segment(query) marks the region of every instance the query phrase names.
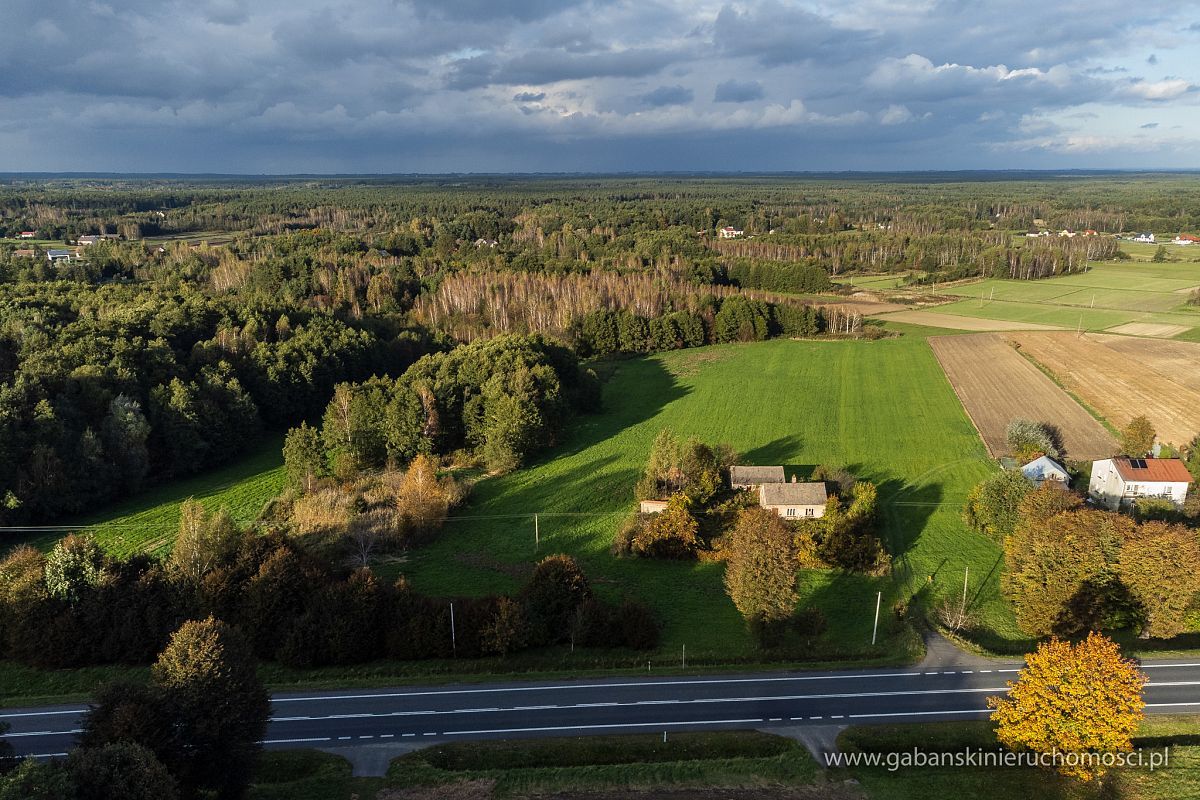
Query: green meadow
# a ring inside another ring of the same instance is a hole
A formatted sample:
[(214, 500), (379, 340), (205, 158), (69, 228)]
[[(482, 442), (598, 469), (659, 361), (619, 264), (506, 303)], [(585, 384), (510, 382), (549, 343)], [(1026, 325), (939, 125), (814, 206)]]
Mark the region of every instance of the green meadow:
[(1098, 331), (1130, 322), (1162, 323), (1192, 327), (1200, 326), (1200, 307), (1187, 304), (1190, 291), (1200, 285), (1200, 263), (1103, 262), (1090, 265), (1087, 271), (1035, 281), (993, 279), (947, 287), (942, 293), (965, 299), (936, 308), (938, 312), (1010, 321), (1031, 322)]
[(49, 528), (46, 533), (27, 538), (28, 543), (47, 550), (64, 534), (81, 526), (94, 535), (106, 550), (114, 555), (123, 556), (136, 552), (148, 552), (158, 555), (168, 554), (179, 525), (180, 507), (185, 500), (193, 497), (210, 510), (226, 509), (235, 520), (244, 524), (255, 520), (267, 502), (282, 492), (286, 481), (282, 465), (282, 436), (269, 436), (254, 447), (248, 455), (229, 465), (197, 476), (160, 485), (100, 511), (64, 522), (60, 528)]
[(817, 463), (839, 464), (880, 485), (885, 538), (896, 560), (892, 576), (877, 578), (829, 572), (804, 572), (802, 605), (823, 609), (830, 625), (824, 638), (830, 655), (867, 655), (887, 652), (870, 646), (876, 591), (883, 591), (882, 632), (898, 630), (892, 606), (930, 584), (934, 591), (960, 591), (965, 567), (970, 569), (972, 599), (996, 643), (1020, 639), (997, 587), (1002, 558), (998, 547), (965, 529), (959, 514), (967, 491), (994, 468), (923, 337), (904, 337), (879, 341), (770, 342), (721, 346), (618, 362), (604, 387), (605, 413), (580, 419), (565, 443), (539, 463), (505, 476), (483, 480), (435, 543), (411, 554), (401, 568), (417, 589), (430, 593), (488, 593), (514, 590), (538, 555), (563, 551), (579, 558), (601, 594), (639, 598), (654, 607), (665, 623), (664, 653), (687, 651), (695, 660), (753, 657), (753, 644), (722, 586), (722, 564), (616, 559), (608, 552), (615, 530), (634, 505), (633, 488), (655, 435), (664, 428), (711, 442), (729, 442), (749, 464), (782, 464), (804, 477)]

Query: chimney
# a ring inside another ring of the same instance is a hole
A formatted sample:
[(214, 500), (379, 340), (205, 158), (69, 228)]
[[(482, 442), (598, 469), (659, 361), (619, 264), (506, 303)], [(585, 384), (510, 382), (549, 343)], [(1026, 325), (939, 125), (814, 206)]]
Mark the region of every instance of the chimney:
[(791, 477), (791, 483), (796, 483), (797, 481), (797, 477), (794, 473)]

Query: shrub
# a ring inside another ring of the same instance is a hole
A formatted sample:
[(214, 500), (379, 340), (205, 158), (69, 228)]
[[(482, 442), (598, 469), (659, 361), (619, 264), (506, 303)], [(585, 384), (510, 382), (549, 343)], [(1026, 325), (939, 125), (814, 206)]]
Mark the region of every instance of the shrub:
[(529, 581), (521, 591), (519, 598), (530, 626), (530, 640), (533, 645), (539, 645), (564, 642), (569, 639), (573, 619), (579, 606), (592, 597), (592, 591), (586, 577), (572, 557), (565, 555), (550, 555), (538, 563)]
[(1014, 419), (1006, 426), (1006, 439), (1015, 458), (1024, 463), (1045, 455), (1055, 458), (1060, 458), (1060, 452), (1055, 431), (1047, 424), (1025, 419)]

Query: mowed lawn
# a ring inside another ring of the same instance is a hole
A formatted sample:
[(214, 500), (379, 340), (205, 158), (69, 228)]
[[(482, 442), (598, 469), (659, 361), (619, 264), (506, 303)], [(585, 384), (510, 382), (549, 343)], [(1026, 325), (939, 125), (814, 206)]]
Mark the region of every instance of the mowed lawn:
[(194, 477), (157, 486), (98, 512), (64, 522), (61, 529), (50, 529), (45, 533), (24, 540), (43, 549), (48, 549), (66, 533), (78, 526), (85, 526), (110, 553), (121, 556), (143, 551), (162, 556), (169, 552), (179, 525), (181, 504), (189, 498), (194, 498), (211, 510), (226, 509), (235, 520), (244, 524), (255, 520), (267, 502), (282, 492), (286, 481), (282, 465), (282, 436), (272, 435), (255, 445), (248, 455), (229, 465)]
[[(965, 529), (959, 515), (968, 489), (994, 469), (923, 336), (880, 341), (772, 342), (712, 347), (620, 362), (604, 386), (604, 413), (580, 419), (563, 445), (531, 467), (478, 484), (467, 506), (452, 517), (438, 541), (412, 554), (400, 568), (420, 591), (438, 594), (481, 594), (514, 590), (539, 555), (564, 552), (579, 558), (600, 594), (641, 598), (657, 610), (665, 625), (663, 653), (679, 653), (685, 644), (690, 659), (752, 656), (753, 645), (722, 584), (723, 564), (616, 559), (608, 552), (615, 531), (634, 503), (633, 488), (655, 436), (662, 429), (733, 445), (749, 464), (783, 464), (804, 475), (817, 463), (841, 464), (880, 486), (886, 537), (898, 560), (892, 576), (877, 579), (826, 572), (804, 573), (802, 605), (822, 608), (830, 624), (824, 640), (843, 655), (879, 653), (869, 647), (877, 590), (884, 592), (881, 632), (897, 630), (893, 604), (928, 585), (938, 592), (961, 593), (965, 567), (970, 567), (970, 592), (993, 643), (1021, 639), (999, 594), (1000, 548)], [(534, 512), (541, 548), (535, 552)]]

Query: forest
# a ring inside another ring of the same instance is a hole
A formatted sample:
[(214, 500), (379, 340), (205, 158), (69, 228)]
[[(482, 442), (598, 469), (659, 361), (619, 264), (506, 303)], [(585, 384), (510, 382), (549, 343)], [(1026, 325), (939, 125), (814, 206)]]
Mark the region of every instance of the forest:
[[(41, 523), (91, 510), (139, 489), (228, 462), (266, 431), (321, 424), (340, 383), (382, 398), (372, 413), (391, 415), (384, 442), (351, 446), (364, 464), (401, 463), (418, 452), (475, 451), (491, 465), (513, 466), (554, 440), (570, 414), (585, 413), (595, 391), (579, 361), (770, 337), (877, 336), (848, 299), (844, 276), (892, 274), (913, 285), (981, 276), (1033, 279), (1076, 269), (1088, 259), (1117, 257), (1114, 234), (1132, 230), (1186, 231), (1200, 227), (1200, 189), (1180, 176), (1121, 175), (908, 184), (896, 176), (713, 178), (427, 178), (228, 181), (70, 178), (0, 182), (0, 525)], [(462, 385), (438, 376), (473, 363), (470, 345), (505, 336), (520, 368), (506, 376), (477, 374)], [(1027, 228), (1100, 230), (1100, 237), (1025, 239)], [(489, 422), (513, 416), (532, 421), (501, 431)], [(725, 225), (744, 232), (739, 238), (720, 238)], [(87, 234), (109, 236), (93, 244), (76, 244)], [(66, 249), (70, 256), (51, 261), (50, 248)]]

